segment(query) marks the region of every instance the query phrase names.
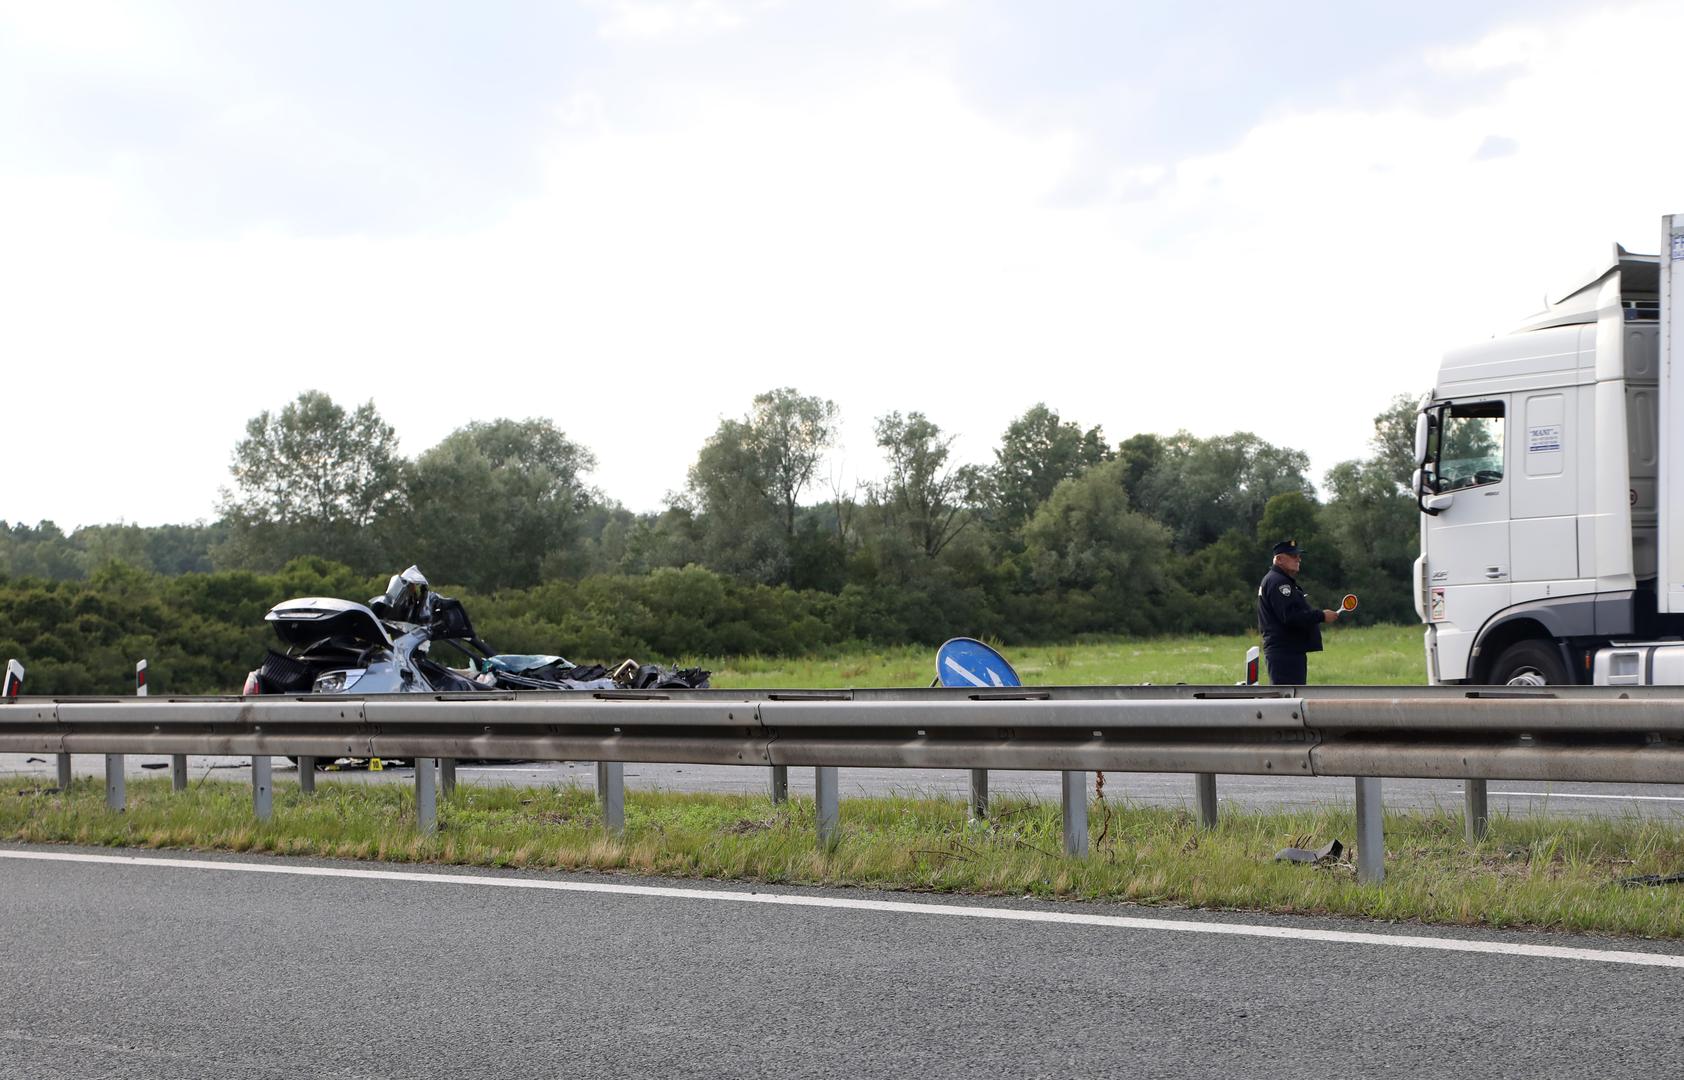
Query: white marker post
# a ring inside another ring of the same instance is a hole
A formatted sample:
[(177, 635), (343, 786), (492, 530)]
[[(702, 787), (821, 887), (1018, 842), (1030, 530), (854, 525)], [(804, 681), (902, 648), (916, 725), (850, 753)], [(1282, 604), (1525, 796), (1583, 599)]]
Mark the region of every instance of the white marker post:
[(24, 677), (24, 667), (15, 657), (7, 660), (3, 683), (0, 687), (0, 699), (8, 703), (14, 701), (20, 695)]

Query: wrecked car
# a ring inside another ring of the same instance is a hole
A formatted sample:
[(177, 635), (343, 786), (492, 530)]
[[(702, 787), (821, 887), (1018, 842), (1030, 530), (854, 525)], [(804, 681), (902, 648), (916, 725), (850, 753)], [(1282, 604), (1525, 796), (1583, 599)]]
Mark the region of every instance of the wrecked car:
[(283, 648), (270, 648), (259, 666), (248, 674), (241, 694), (369, 694), (498, 691), (542, 691), (706, 688), (711, 673), (700, 668), (676, 669), (627, 660), (611, 669), (598, 664), (576, 665), (561, 656), (544, 654), (499, 654), (478, 636), (461, 601), (434, 593), (418, 566), (390, 578), (386, 592), (363, 603), (330, 597), (303, 597), (276, 604), (266, 615)]

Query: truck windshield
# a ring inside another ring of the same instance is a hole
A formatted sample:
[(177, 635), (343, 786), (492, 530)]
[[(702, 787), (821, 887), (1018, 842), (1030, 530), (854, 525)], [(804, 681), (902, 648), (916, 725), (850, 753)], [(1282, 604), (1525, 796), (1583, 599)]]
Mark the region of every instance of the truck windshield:
[(1474, 486), (1497, 483), (1503, 479), (1503, 402), (1456, 403), (1445, 408), (1442, 421), (1436, 430), (1438, 446), (1429, 448), (1433, 491), (1441, 493)]

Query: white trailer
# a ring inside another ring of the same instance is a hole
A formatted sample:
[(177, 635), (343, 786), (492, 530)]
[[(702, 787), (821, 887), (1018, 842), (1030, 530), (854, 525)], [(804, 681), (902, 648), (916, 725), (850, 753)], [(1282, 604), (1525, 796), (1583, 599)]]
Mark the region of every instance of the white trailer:
[(1684, 393), (1684, 296), (1684, 214), (1663, 218), (1660, 256), (1632, 255), (1616, 245), (1609, 265), (1509, 334), (1446, 355), (1417, 427), (1414, 490), (1422, 512), (1415, 587), (1417, 612), (1427, 625), (1425, 642), (1428, 679), (1436, 684), (1684, 683)]

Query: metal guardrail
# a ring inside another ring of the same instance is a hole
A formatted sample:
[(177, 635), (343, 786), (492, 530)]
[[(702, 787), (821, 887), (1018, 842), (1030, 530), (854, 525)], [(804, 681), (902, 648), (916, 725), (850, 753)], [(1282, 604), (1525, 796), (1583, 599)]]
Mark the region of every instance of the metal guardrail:
[(453, 761), (465, 758), (597, 761), (599, 796), (609, 828), (623, 827), (623, 762), (666, 762), (770, 767), (774, 797), (786, 793), (788, 767), (815, 767), (819, 842), (838, 842), (838, 767), (971, 769), (973, 814), (986, 815), (988, 769), (1061, 771), (1066, 851), (1085, 853), (1088, 770), (1194, 773), (1201, 822), (1216, 823), (1215, 773), (1356, 777), (1358, 873), (1364, 882), (1383, 880), (1380, 777), (1467, 779), (1469, 838), (1484, 832), (1486, 780), (1503, 779), (1684, 783), (1684, 687), (1475, 688), (1147, 686), (1143, 687), (941, 688), (826, 691), (718, 690), (275, 697), (18, 698), (0, 706), (0, 752), (58, 754), (61, 784), (68, 782), (70, 754), (106, 753), (109, 804), (123, 806), (121, 754), (251, 754), (256, 811), (267, 818), (272, 805), (271, 756), (299, 756), (301, 784), (311, 789), (315, 756), (392, 757), (416, 760), (418, 825), (436, 829), (437, 770), (442, 762), (445, 791), (453, 787)]

